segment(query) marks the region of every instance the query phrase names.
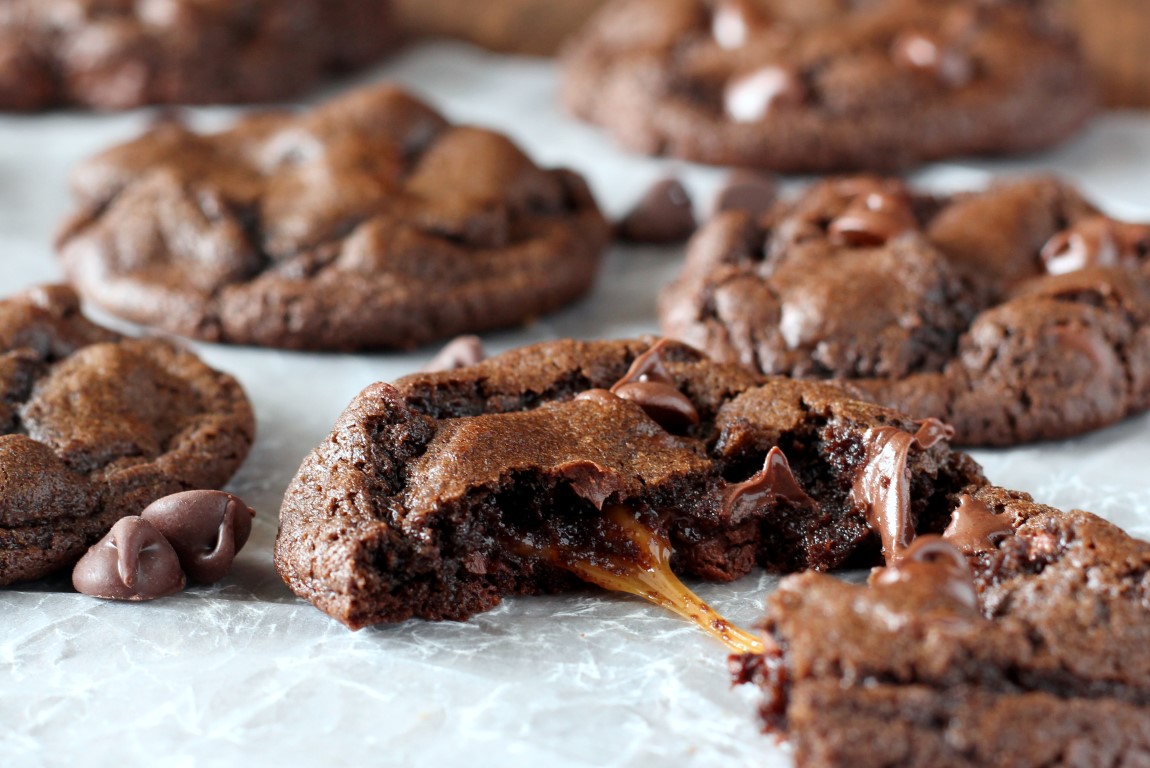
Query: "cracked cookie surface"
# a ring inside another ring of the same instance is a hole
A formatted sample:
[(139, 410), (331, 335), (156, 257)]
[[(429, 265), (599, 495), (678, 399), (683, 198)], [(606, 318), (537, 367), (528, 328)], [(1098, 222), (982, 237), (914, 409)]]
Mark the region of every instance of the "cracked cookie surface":
[(254, 436), (254, 416), (240, 385), (231, 377), (210, 368), (189, 351), (160, 339), (130, 339), (91, 323), (81, 315), (78, 297), (64, 286), (44, 286), (0, 301), (0, 585), (43, 577), (70, 566), (121, 517), (137, 514), (157, 498), (183, 490), (223, 486), (245, 458)]
[(1061, 141), (1079, 129), (1095, 109), (1094, 88), (1071, 30), (1054, 19), (1054, 3), (882, 0), (872, 2), (784, 0), (616, 0), (603, 8), (569, 45), (565, 55), (562, 87), (565, 104), (578, 116), (604, 126), (629, 149), (716, 164), (754, 166), (786, 173), (898, 169), (949, 156), (1033, 151)]
[(756, 220), (738, 212), (717, 215), (691, 242), (683, 272), (660, 296), (660, 314), (664, 331), (723, 360), (739, 361), (767, 373), (836, 380), (854, 394), (915, 415), (938, 417), (955, 426), (959, 444), (1005, 445), (1066, 437), (1106, 426), (1150, 405), (1150, 227), (1105, 218), (1071, 186), (1046, 177), (1004, 182), (980, 192), (941, 196), (916, 193), (895, 179), (849, 177), (817, 183), (795, 200), (783, 202)]
[(355, 91), (308, 112), (256, 114), (223, 133), (202, 136), (175, 121), (90, 159), (76, 170), (72, 185), (82, 208), (63, 229), (57, 245), (64, 267), (85, 298), (130, 320), (208, 341), (318, 350), (411, 347), (442, 338), (519, 324), (582, 297), (590, 288), (610, 232), (582, 178), (567, 170), (541, 170), (506, 137), (480, 128), (453, 125), (431, 108), (397, 88), (385, 85)]

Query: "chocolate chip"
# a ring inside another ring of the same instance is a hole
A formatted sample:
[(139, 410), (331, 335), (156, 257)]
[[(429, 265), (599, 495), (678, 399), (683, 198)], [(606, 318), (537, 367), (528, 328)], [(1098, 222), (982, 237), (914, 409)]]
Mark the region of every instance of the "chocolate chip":
[(897, 66), (914, 71), (920, 71), (930, 74), (947, 87), (958, 88), (967, 84), (973, 79), (974, 69), (973, 62), (965, 53), (929, 34), (911, 31), (901, 34), (892, 42), (891, 55)]
[(618, 224), (619, 238), (633, 242), (659, 244), (682, 242), (694, 232), (696, 225), (691, 199), (682, 184), (677, 179), (664, 179), (653, 184)]
[(828, 235), (833, 244), (849, 247), (873, 247), (882, 245), (901, 234), (918, 226), (908, 201), (903, 196), (883, 191), (873, 191), (855, 197), (842, 214), (833, 220), (828, 227)]
[(1013, 529), (1006, 515), (997, 515), (989, 506), (968, 494), (961, 494), (959, 506), (954, 511), (950, 522), (942, 535), (955, 547), (962, 552), (971, 554), (995, 549), (996, 542), (1013, 534)]
[(189, 578), (201, 583), (212, 583), (224, 577), (230, 568), (235, 557), (249, 537), (255, 512), (240, 499), (226, 492), (211, 490), (194, 490), (166, 496), (150, 504), (142, 513), (142, 517), (153, 525), (170, 542)]
[(713, 38), (720, 47), (729, 50), (737, 49), (745, 45), (750, 37), (757, 31), (769, 27), (769, 19), (749, 0), (719, 0), (715, 5), (712, 17), (711, 29)]
[(1040, 257), (1048, 274), (1055, 275), (1064, 274), (1092, 266), (1112, 267), (1127, 264), (1134, 267), (1138, 259), (1150, 250), (1150, 226), (1123, 222), (1101, 215), (1086, 218), (1050, 238), (1040, 251)]
[(934, 584), (937, 592), (969, 607), (977, 607), (978, 600), (971, 570), (967, 560), (957, 548), (937, 535), (925, 535), (919, 537), (905, 549), (897, 563), (876, 570), (869, 581), (872, 587), (878, 587), (911, 581), (928, 580)]
[(473, 335), (465, 335), (457, 337), (443, 347), (420, 372), (427, 373), (433, 373), (451, 371), (479, 363), (486, 359), (487, 355), (480, 338)]
[(776, 105), (797, 105), (805, 101), (807, 91), (797, 74), (789, 68), (781, 65), (772, 65), (748, 72), (730, 81), (724, 91), (724, 108), (727, 115), (736, 122), (755, 122), (765, 119)]
[(737, 171), (729, 175), (724, 185), (716, 195), (713, 207), (716, 213), (734, 210), (743, 211), (756, 219), (772, 207), (777, 198), (777, 186), (772, 176), (745, 171)]
[(699, 416), (691, 401), (672, 384), (658, 381), (634, 381), (620, 384), (610, 390), (617, 396), (635, 403), (640, 406), (649, 417), (669, 432), (677, 432), (699, 423)]
[(159, 530), (149, 522), (138, 516), (131, 516), (120, 519), (104, 538), (91, 547), (75, 566), (72, 579), (75, 589), (81, 593), (101, 598), (136, 601), (148, 600), (176, 593), (184, 587), (186, 580), (175, 551)]

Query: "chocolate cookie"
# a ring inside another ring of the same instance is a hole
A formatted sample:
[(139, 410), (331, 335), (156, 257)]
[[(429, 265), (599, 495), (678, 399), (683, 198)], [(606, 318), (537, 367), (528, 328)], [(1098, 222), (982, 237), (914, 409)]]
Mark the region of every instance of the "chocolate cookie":
[[(917, 531), (943, 531), (954, 495), (968, 483), (985, 482), (972, 459), (949, 449), (939, 422), (918, 423), (892, 410), (848, 399), (828, 384), (758, 376), (740, 365), (716, 363), (678, 343), (560, 341), (522, 348), (460, 370), (418, 375), (366, 388), (342, 414), (329, 438), (307, 457), (284, 499), (275, 551), (276, 568), (294, 592), (352, 628), (413, 617), (461, 620), (496, 606), (504, 596), (568, 590), (609, 571), (626, 583), (634, 560), (654, 548), (668, 553), (675, 572), (723, 582), (744, 575), (757, 564), (775, 570), (823, 569), (881, 563), (881, 552)], [(882, 488), (868, 481), (873, 465), (887, 468)]]
[(0, 301), (0, 586), (38, 578), (69, 567), (120, 518), (138, 514), (154, 500), (176, 491), (223, 486), (242, 462), (253, 440), (255, 418), (237, 381), (208, 367), (192, 353), (164, 339), (129, 339), (89, 322), (81, 315), (78, 297), (66, 286), (47, 286)]
[(760, 712), (767, 728), (786, 735), (793, 744), (798, 768), (892, 766), (959, 766), (1142, 765), (1150, 759), (1150, 544), (1130, 538), (1114, 526), (1084, 511), (1065, 513), (1033, 503), (1026, 495), (988, 486), (963, 499), (958, 511), (967, 522), (913, 546), (898, 563), (872, 573), (870, 586), (847, 584), (823, 574), (809, 573), (785, 578), (770, 599), (764, 629), (768, 652), (732, 658), (737, 680), (756, 682), (765, 692)]
[(273, 113), (248, 117), (230, 130), (205, 137), (174, 121), (88, 160), (74, 173), (73, 184), (81, 209), (59, 235), (59, 252), (67, 273), (85, 298), (127, 319), (203, 340), (293, 348), (347, 350), (414, 346), (440, 338), (518, 324), (575, 300), (589, 290), (610, 231), (581, 177), (567, 170), (540, 170), (509, 139), (484, 129), (452, 125), (427, 105), (387, 84), (352, 93), (302, 114)]
[(582, 25), (605, 0), (485, 0), (481, 4), (471, 0), (395, 0), (396, 14), (406, 33), (417, 36), (446, 36), (464, 39), (494, 50), (533, 55), (553, 55), (564, 41)]
[(360, 67), (378, 58), (392, 43), (394, 25), (388, 0), (31, 0), (6, 0), (0, 8), (0, 110), (36, 110), (67, 105), (117, 110), (149, 104), (190, 104), (281, 100), (305, 91), (330, 75)]
[(821, 172), (854, 169), (891, 170), (953, 155), (1025, 152), (1050, 146), (1075, 133), (1095, 110), (1095, 91), (1071, 31), (1056, 21), (1052, 3), (892, 0), (865, 2), (789, 0), (616, 0), (601, 10), (572, 42), (565, 53), (562, 89), (564, 102), (578, 116), (604, 126), (631, 150), (717, 164), (751, 166), (786, 172)]
[(954, 425), (960, 444), (1004, 445), (1065, 437), (1106, 426), (1150, 405), (1150, 226), (1128, 224), (1104, 217), (1069, 186), (1047, 178), (1013, 181), (977, 193), (940, 197), (914, 193), (895, 180), (860, 177), (824, 181), (755, 220), (739, 212), (718, 215), (692, 240), (683, 272), (661, 295), (660, 312), (664, 331), (723, 360), (740, 361), (766, 373), (849, 381), (850, 393), (920, 416), (936, 416)]

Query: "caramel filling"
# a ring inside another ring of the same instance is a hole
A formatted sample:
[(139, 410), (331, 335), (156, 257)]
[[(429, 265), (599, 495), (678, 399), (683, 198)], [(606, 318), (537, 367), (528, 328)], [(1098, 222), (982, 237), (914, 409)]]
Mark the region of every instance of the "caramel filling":
[(600, 529), (621, 546), (615, 551), (586, 547), (539, 546), (522, 542), (517, 548), (524, 554), (538, 557), (551, 564), (569, 571), (586, 581), (606, 589), (635, 595), (667, 609), (692, 622), (724, 644), (734, 653), (762, 653), (766, 650), (762, 641), (727, 621), (682, 583), (670, 568), (671, 548), (667, 539), (640, 521), (629, 507), (619, 504), (604, 507)]

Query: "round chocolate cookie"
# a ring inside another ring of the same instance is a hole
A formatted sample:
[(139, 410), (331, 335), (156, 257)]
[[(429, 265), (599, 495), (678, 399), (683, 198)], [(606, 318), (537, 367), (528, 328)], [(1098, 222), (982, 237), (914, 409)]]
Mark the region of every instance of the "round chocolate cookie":
[(1095, 109), (1095, 91), (1072, 32), (1057, 22), (1051, 2), (876, 0), (869, 2), (789, 0), (614, 0), (594, 17), (566, 49), (562, 89), (564, 102), (578, 116), (604, 126), (631, 150), (717, 164), (750, 166), (786, 172), (820, 172), (855, 169), (892, 170), (948, 156), (1032, 151), (1059, 142), (1078, 130)]
[(251, 116), (226, 132), (203, 136), (176, 122), (160, 125), (139, 139), (100, 154), (76, 169), (72, 184), (82, 207), (60, 234), (58, 247), (66, 272), (86, 299), (130, 320), (210, 341), (321, 350), (411, 347), (437, 339), (518, 324), (577, 299), (590, 289), (610, 231), (582, 178), (567, 170), (541, 170), (505, 137), (487, 130), (450, 124), (434, 110), (395, 87), (385, 85), (353, 92), (321, 107), (299, 114), (275, 113)]
[(767, 373), (840, 380), (854, 394), (916, 415), (937, 417), (954, 424), (959, 444), (1005, 445), (1065, 437), (1106, 426), (1150, 405), (1150, 226), (1128, 224), (1102, 216), (1071, 187), (1049, 178), (1018, 180), (977, 192), (941, 198), (912, 192), (897, 180), (860, 177), (818, 182), (796, 201), (782, 202), (756, 220), (739, 211), (717, 215), (691, 242), (683, 272), (661, 295), (660, 312), (664, 331), (723, 360), (738, 361)]
[(740, 365), (717, 363), (679, 343), (559, 341), (522, 348), (461, 369), (413, 375), (394, 383), (369, 385), (344, 411), (329, 437), (306, 458), (285, 496), (275, 551), (276, 568), (294, 592), (352, 628), (415, 617), (461, 620), (497, 605), (503, 596), (571, 590), (606, 568), (615, 588), (650, 596), (649, 588), (627, 589), (630, 568), (649, 551), (665, 551), (675, 572), (728, 582), (759, 566), (785, 571), (877, 564), (915, 532), (942, 532), (957, 493), (968, 484), (986, 482), (974, 461), (946, 445), (947, 431), (936, 421), (916, 422), (890, 409), (850, 399), (826, 383), (762, 377)]
[(254, 416), (244, 393), (234, 378), (209, 368), (192, 353), (164, 339), (128, 339), (85, 320), (72, 289), (49, 285), (0, 301), (0, 586), (37, 578), (71, 566), (123, 516), (137, 515), (155, 499), (178, 491), (219, 487), (228, 481), (248, 453), (254, 434)]
[(363, 66), (378, 58), (393, 42), (390, 0), (6, 0), (0, 6), (0, 110), (36, 110), (67, 105), (117, 110), (149, 104), (187, 104), (272, 101), (288, 98), (317, 84), (327, 76)]

